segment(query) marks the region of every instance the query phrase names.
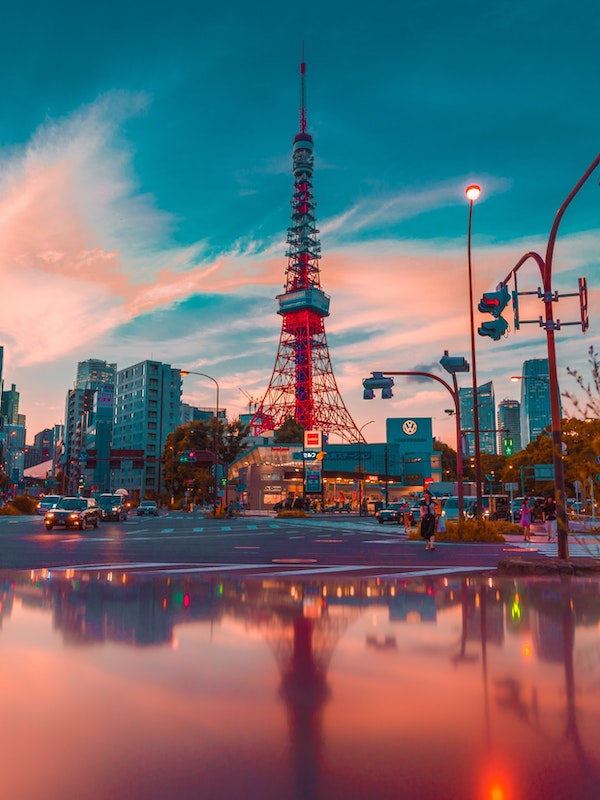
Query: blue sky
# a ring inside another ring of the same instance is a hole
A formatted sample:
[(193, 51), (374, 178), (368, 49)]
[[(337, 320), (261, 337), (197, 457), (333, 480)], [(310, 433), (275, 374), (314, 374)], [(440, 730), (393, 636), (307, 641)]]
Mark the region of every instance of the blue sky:
[[(0, 340), (5, 349), (4, 384), (16, 383), (30, 434), (64, 420), (64, 395), (74, 380), (77, 360), (104, 358), (123, 368), (149, 357), (217, 378), (223, 404), (232, 415), (248, 410), (247, 395), (261, 399), (271, 376), (281, 328), (275, 297), (283, 289), (286, 238), (292, 193), (291, 144), (299, 124), (299, 66), (304, 42), (308, 128), (315, 141), (314, 188), (322, 247), (321, 284), (333, 298), (326, 331), (337, 384), (357, 425), (376, 420), (365, 432), (371, 442), (383, 439), (385, 417), (431, 415), (435, 434), (453, 444), (454, 424), (444, 413), (450, 399), (438, 383), (398, 380), (393, 401), (363, 402), (361, 380), (373, 370), (434, 370), (444, 350), (470, 358), (466, 241), (468, 210), (463, 188), (475, 181), (483, 188), (473, 216), (474, 299), (495, 287), (525, 251), (543, 251), (557, 209), (600, 150), (597, 41), (600, 9), (595, 2), (524, 2), (513, 8), (499, 2), (307, 2), (297, 5), (271, 2), (218, 4), (180, 0), (167, 4), (108, 1), (96, 8), (59, 0), (5, 9), (0, 60), (0, 267), (3, 287)], [(561, 225), (554, 263), (554, 289), (574, 293), (579, 275), (588, 277), (590, 330), (567, 327), (556, 334), (561, 389), (575, 389), (567, 365), (588, 374), (588, 347), (599, 344), (600, 168), (576, 196)], [(496, 343), (477, 337), (478, 380), (494, 380), (497, 401), (519, 395), (510, 379), (525, 359), (546, 357), (546, 336), (531, 324)], [(214, 405), (214, 384), (189, 375), (184, 382), (184, 399), (199, 406)], [(535, 290), (540, 283), (537, 267), (531, 262), (519, 272), (519, 290)], [(563, 299), (554, 314), (565, 322), (579, 319), (578, 300)], [(521, 317), (537, 318), (542, 312), (539, 300), (529, 299)]]

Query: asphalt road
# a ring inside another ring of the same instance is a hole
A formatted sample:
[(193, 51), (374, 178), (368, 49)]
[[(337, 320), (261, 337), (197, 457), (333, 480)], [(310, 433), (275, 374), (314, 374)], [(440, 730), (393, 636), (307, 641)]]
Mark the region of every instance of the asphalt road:
[(99, 527), (82, 533), (57, 529), (47, 533), (41, 517), (0, 517), (0, 569), (87, 568), (185, 571), (277, 575), (284, 573), (321, 574), (407, 575), (478, 572), (496, 568), (499, 561), (513, 555), (535, 557), (556, 555), (556, 545), (526, 545), (517, 541), (495, 544), (437, 543), (435, 551), (425, 551), (424, 542), (406, 540), (402, 526), (377, 524), (375, 518), (346, 515), (326, 515), (300, 519), (246, 516), (230, 519), (175, 512), (157, 518), (130, 516), (126, 522), (103, 522)]

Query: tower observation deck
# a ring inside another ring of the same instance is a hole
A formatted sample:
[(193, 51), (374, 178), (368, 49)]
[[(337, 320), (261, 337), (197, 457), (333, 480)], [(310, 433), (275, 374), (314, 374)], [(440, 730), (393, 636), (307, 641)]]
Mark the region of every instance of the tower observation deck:
[(305, 100), (305, 64), (301, 63), (301, 98), (300, 131), (293, 139), (293, 165), (294, 187), (291, 220), (287, 235), (287, 262), (285, 292), (277, 296), (279, 307), (277, 313), (282, 316), (282, 328), (275, 364), (268, 389), (253, 417), (251, 427), (255, 435), (278, 429), (288, 418), (292, 418), (307, 430), (319, 430), (328, 435), (337, 434), (345, 441), (358, 441), (363, 439), (340, 395), (333, 372), (325, 333), (324, 320), (329, 314), (330, 298), (321, 288), (318, 262), (321, 256), (321, 249), (316, 222), (312, 183), (313, 167), (313, 139), (306, 129)]

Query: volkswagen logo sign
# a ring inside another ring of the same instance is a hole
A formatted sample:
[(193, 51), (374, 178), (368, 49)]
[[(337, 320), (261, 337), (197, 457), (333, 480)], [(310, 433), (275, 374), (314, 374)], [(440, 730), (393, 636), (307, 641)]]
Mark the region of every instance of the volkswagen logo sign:
[(402, 429), (405, 434), (409, 436), (414, 435), (417, 431), (417, 423), (411, 419), (406, 419), (402, 425)]

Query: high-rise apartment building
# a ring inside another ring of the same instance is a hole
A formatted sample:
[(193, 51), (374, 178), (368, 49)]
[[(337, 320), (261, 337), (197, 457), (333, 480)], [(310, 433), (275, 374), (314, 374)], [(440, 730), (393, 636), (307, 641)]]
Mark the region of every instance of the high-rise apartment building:
[(87, 361), (79, 362), (77, 366), (77, 371), (75, 384), (75, 388), (84, 389), (100, 389), (107, 385), (114, 386), (116, 378), (117, 364), (112, 364), (102, 360), (96, 359), (88, 359)]
[(77, 494), (79, 490), (79, 483), (82, 467), (80, 460), (80, 453), (82, 446), (81, 426), (84, 415), (92, 409), (95, 393), (94, 389), (73, 388), (67, 394), (65, 412), (65, 422), (63, 436), (63, 442), (61, 458), (61, 469), (63, 476), (62, 493)]
[[(491, 381), (478, 387), (477, 392), (479, 416), (480, 447), (481, 453), (496, 454), (496, 423), (495, 400), (493, 385)], [(462, 428), (465, 433), (468, 455), (474, 455), (475, 451), (474, 419), (473, 408), (473, 388), (466, 387), (459, 389), (459, 398)]]
[(2, 415), (5, 424), (17, 425), (22, 423), (19, 422), (19, 404), (20, 394), (16, 389), (16, 385), (13, 383), (10, 390), (2, 391), (2, 397), (0, 405), (0, 412)]
[(498, 428), (498, 452), (504, 455), (503, 440), (512, 440), (512, 452), (516, 453), (522, 450), (521, 435), (520, 404), (517, 400), (505, 399), (498, 404), (497, 426)]
[(117, 372), (113, 437), (113, 450), (142, 450), (144, 454), (143, 469), (136, 468), (134, 460), (123, 460), (119, 469), (115, 471), (114, 482), (134, 495), (139, 490), (141, 498), (162, 491), (162, 461), (166, 436), (180, 425), (180, 407), (182, 388), (181, 372), (168, 365), (153, 361), (145, 361)]
[[(108, 459), (112, 432), (113, 406), (106, 412), (106, 397), (113, 399), (117, 365), (98, 359), (89, 359), (83, 362), (78, 362), (74, 388), (68, 392), (66, 402), (65, 421), (62, 450), (63, 491), (74, 493), (82, 490), (82, 484), (98, 486), (96, 476), (86, 473), (87, 458), (83, 452), (89, 448), (98, 451), (98, 444), (88, 430), (92, 426), (95, 433), (98, 416), (98, 399), (96, 395), (100, 395), (101, 416), (103, 420), (102, 439), (102, 452), (98, 452), (98, 470), (107, 472)], [(108, 423), (109, 429), (105, 430)]]
[(535, 440), (546, 427), (551, 424), (551, 407), (549, 387), (549, 374), (548, 359), (531, 359), (523, 363), (521, 381), (521, 434), (523, 447)]

